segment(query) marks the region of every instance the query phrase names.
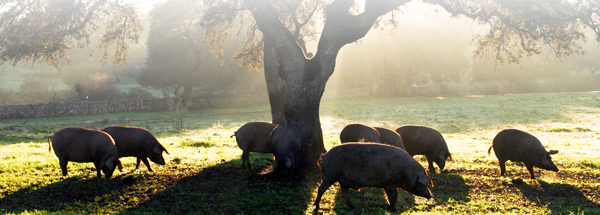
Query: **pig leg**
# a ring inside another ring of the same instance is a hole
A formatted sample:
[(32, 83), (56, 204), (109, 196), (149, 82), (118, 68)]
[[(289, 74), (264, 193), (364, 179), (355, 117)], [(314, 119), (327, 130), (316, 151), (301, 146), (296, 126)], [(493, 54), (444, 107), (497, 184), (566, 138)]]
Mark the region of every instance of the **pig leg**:
[(141, 162), (141, 159), (140, 158), (136, 158), (136, 165), (135, 169), (138, 169)]
[(67, 159), (63, 158), (61, 159), (59, 159), (59, 163), (61, 168), (62, 174), (63, 176), (68, 177), (67, 167), (68, 161)]
[(396, 211), (395, 205), (397, 201), (398, 193), (396, 187), (392, 186), (393, 187), (388, 187), (384, 188), (387, 198), (389, 205), (388, 210), (393, 212), (397, 212)]
[(97, 178), (101, 178), (102, 177), (101, 172), (100, 164), (96, 162), (94, 162), (94, 165), (96, 169), (97, 173)]
[(499, 175), (503, 176), (504, 176), (504, 175), (506, 171), (506, 169), (505, 164), (506, 160), (500, 158), (499, 159), (498, 158), (500, 167), (501, 171), (501, 174)]
[(244, 168), (248, 168), (252, 169), (252, 166), (250, 165), (249, 156), (249, 152), (248, 150), (244, 150), (242, 156), (242, 163), (243, 161), (242, 167)]
[(316, 209), (319, 209), (319, 205), (321, 198), (324, 193), (332, 184), (333, 183), (326, 182), (322, 182), (318, 189), (318, 194), (314, 203), (314, 204), (316, 207)]
[(532, 164), (528, 162), (526, 163), (524, 162), (525, 165), (527, 169), (530, 174), (530, 179), (535, 179), (534, 173), (533, 166)]
[(341, 192), (342, 196), (344, 199), (349, 208), (353, 209), (357, 208), (352, 204), (350, 197), (349, 192), (349, 186), (341, 185), (340, 183), (341, 188)]
[[(154, 172), (150, 166), (148, 159), (145, 157), (141, 157), (143, 158), (138, 158), (138, 163), (139, 165), (139, 160), (141, 160), (146, 166), (148, 170), (148, 171), (153, 172)], [(137, 170), (137, 167), (136, 168)]]
[(435, 173), (436, 173), (435, 168), (433, 164), (434, 162), (433, 163), (434, 157), (432, 156), (426, 155), (426, 156), (428, 163), (429, 166), (428, 167), (430, 172)]

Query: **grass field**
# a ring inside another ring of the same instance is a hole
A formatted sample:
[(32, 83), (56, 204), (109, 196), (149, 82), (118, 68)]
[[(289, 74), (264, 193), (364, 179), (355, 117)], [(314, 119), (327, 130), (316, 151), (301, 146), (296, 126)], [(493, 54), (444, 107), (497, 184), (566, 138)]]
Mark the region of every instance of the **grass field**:
[[(321, 210), (315, 211), (312, 205), (320, 182), (320, 172), (314, 172), (298, 177), (280, 178), (271, 173), (271, 155), (251, 153), (252, 170), (241, 169), (241, 151), (230, 136), (242, 125), (250, 121), (270, 121), (270, 112), (267, 104), (253, 107), (188, 111), (185, 116), (185, 130), (174, 130), (170, 112), (139, 113), (127, 112), (82, 116), (0, 120), (0, 213), (31, 214), (65, 213), (178, 214), (387, 214), (385, 195), (380, 189), (366, 188), (350, 193), (357, 210), (349, 209), (340, 194), (337, 183), (329, 189), (321, 201)], [(321, 119), (326, 150), (339, 143), (339, 133), (344, 125), (357, 122), (394, 129), (405, 124), (423, 125), (439, 129), (447, 142), (454, 161), (446, 163), (447, 173), (430, 174), (435, 186), (432, 190), (435, 198), (428, 200), (410, 195), (400, 189), (397, 207), (400, 213), (429, 214), (600, 214), (600, 92), (568, 93), (445, 98), (356, 98), (322, 102), (321, 107)], [(155, 134), (171, 154), (165, 156), (168, 164), (161, 166), (152, 163), (155, 173), (148, 172), (143, 166), (135, 171), (135, 158), (122, 158), (124, 171), (115, 173), (112, 179), (96, 179), (93, 163), (69, 163), (69, 178), (62, 178), (56, 155), (48, 152), (47, 137), (62, 127), (75, 126), (99, 129), (114, 124), (145, 127)], [(531, 180), (525, 166), (507, 161), (507, 176), (500, 177), (498, 163), (493, 153), (489, 157), (487, 151), (495, 135), (504, 128), (517, 128), (537, 136), (546, 148), (561, 151), (552, 158), (560, 170), (556, 173), (535, 168), (537, 180)], [(414, 156), (423, 166), (427, 165), (424, 156)], [(523, 179), (523, 183), (513, 183), (513, 179)]]

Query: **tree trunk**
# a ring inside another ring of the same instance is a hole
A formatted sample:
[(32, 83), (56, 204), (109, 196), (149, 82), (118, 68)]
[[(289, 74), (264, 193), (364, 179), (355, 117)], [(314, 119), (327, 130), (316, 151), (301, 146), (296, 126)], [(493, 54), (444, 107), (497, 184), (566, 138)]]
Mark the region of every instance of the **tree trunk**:
[(264, 40), (264, 72), (268, 93), (270, 106), (271, 106), (272, 123), (277, 124), (281, 123), (286, 122), (284, 111), (284, 107), (286, 99), (286, 94), (285, 83), (279, 74), (280, 64), (275, 50), (271, 44), (268, 40)]
[(190, 100), (192, 92), (193, 87), (189, 85), (184, 85), (183, 88), (183, 92), (182, 97), (183, 107), (186, 108), (187, 108), (189, 100)]

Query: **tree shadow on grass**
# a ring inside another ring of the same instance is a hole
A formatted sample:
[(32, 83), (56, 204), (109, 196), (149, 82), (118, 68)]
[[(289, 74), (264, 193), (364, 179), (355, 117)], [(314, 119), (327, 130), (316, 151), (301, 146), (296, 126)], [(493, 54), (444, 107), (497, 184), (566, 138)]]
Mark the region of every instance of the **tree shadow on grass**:
[(34, 185), (17, 191), (0, 199), (0, 213), (5, 213), (9, 212), (16, 213), (21, 213), (27, 211), (44, 210), (52, 212), (66, 209), (75, 205), (86, 205), (87, 203), (94, 202), (98, 199), (119, 189), (125, 186), (120, 179), (118, 180), (121, 176), (112, 179), (96, 178), (70, 177), (55, 183), (47, 185)]
[[(568, 184), (552, 183), (548, 183), (541, 180), (537, 180), (537, 184), (533, 183), (532, 185), (525, 183), (520, 183), (515, 185), (527, 199), (541, 207), (545, 207), (551, 210), (553, 214), (568, 214), (572, 213), (593, 214), (600, 213), (600, 205), (590, 200), (576, 187)], [(598, 189), (593, 187), (590, 189)]]
[(292, 176), (284, 176), (272, 173), (270, 163), (257, 161), (253, 162), (254, 169), (250, 170), (241, 167), (241, 160), (237, 159), (205, 168), (179, 179), (165, 189), (148, 196), (147, 200), (120, 213), (124, 214), (135, 213), (180, 214), (194, 213), (199, 214), (300, 214), (306, 210), (312, 196), (312, 192), (318, 184), (313, 181), (312, 173)]

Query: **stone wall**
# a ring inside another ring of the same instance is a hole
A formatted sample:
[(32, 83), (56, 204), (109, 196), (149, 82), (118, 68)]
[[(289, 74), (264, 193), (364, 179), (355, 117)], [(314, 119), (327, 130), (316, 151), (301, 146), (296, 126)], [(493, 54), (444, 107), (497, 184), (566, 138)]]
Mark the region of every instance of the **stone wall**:
[[(0, 119), (21, 118), (28, 118), (52, 116), (63, 116), (92, 114), (127, 111), (168, 111), (177, 102), (172, 98), (164, 98), (162, 99), (153, 99), (149, 100), (135, 99), (112, 100), (92, 101), (62, 102), (16, 105), (0, 105)], [(251, 96), (237, 96), (215, 97), (195, 97), (191, 99), (190, 109), (205, 109), (214, 108), (243, 107), (253, 105), (268, 104), (268, 95), (253, 95)], [(323, 100), (356, 97), (364, 97), (369, 95), (368, 88), (356, 88), (358, 89), (334, 90), (326, 91), (323, 96)]]

